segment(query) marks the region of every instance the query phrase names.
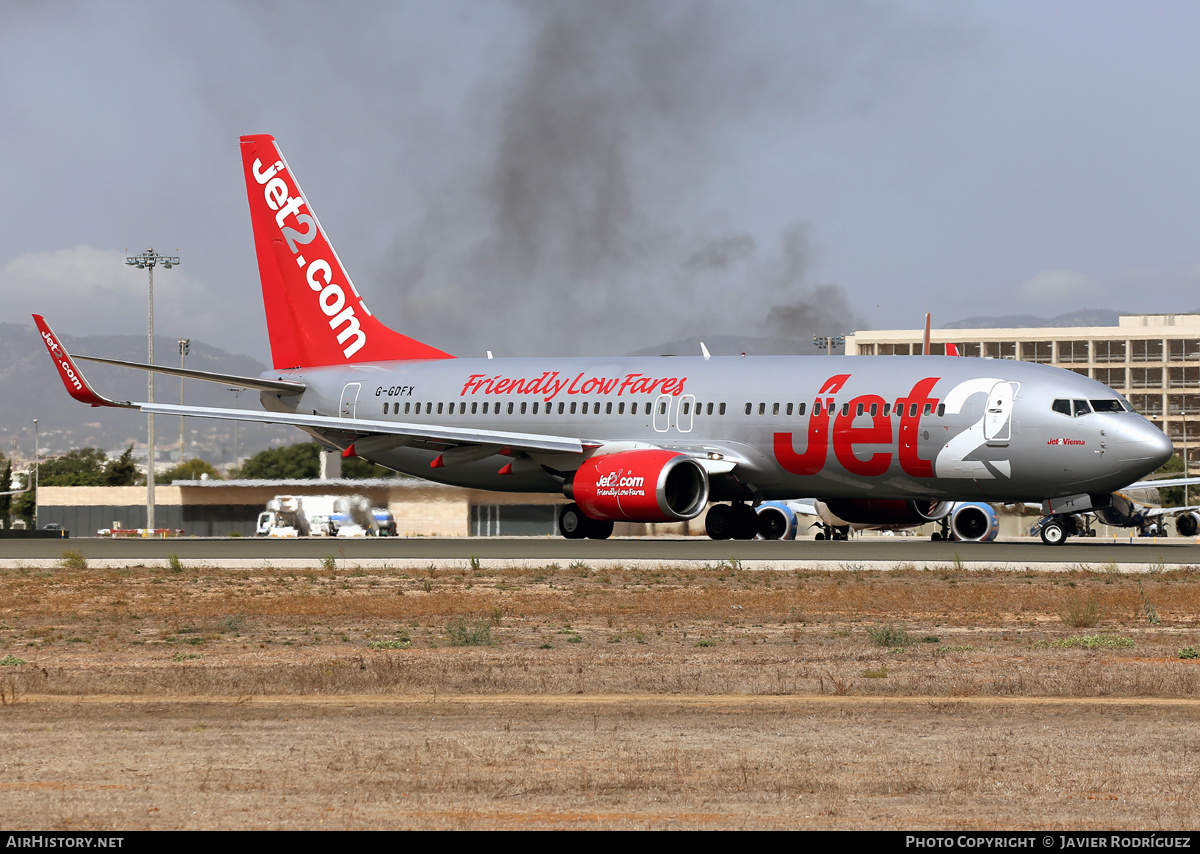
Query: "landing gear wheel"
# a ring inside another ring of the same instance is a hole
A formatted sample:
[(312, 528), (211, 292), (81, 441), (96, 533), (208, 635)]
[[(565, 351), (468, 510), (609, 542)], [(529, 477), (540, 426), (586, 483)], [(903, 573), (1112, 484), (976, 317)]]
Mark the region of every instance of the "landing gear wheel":
[(705, 517), (705, 532), (712, 540), (726, 540), (732, 538), (732, 520), (731, 506), (723, 504), (715, 504), (709, 508)]
[(739, 503), (731, 506), (732, 522), (732, 538), (739, 540), (753, 540), (758, 534), (758, 514), (751, 505)]
[(611, 520), (595, 520), (588, 518), (586, 528), (586, 536), (591, 539), (602, 540), (608, 539), (612, 535), (614, 528), (614, 522)]
[(559, 528), (562, 536), (568, 539), (581, 539), (587, 536), (588, 519), (581, 511), (576, 504), (572, 503), (562, 507), (559, 513)]
[(1040, 535), (1042, 542), (1047, 545), (1062, 545), (1067, 539), (1067, 533), (1063, 525), (1057, 521), (1052, 521), (1044, 525), (1041, 530)]

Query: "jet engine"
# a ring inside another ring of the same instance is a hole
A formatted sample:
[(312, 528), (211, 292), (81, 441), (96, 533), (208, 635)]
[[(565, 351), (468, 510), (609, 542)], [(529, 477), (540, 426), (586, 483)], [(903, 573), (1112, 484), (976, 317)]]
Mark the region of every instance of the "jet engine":
[(1110, 505), (1092, 511), (1103, 524), (1118, 527), (1136, 527), (1140, 529), (1146, 525), (1146, 519), (1142, 505), (1133, 499), (1138, 499), (1147, 506), (1160, 503), (1156, 488), (1144, 490), (1127, 490), (1123, 493), (1111, 495)]
[(796, 515), (786, 503), (782, 502), (771, 501), (762, 503), (757, 509), (758, 517), (758, 532), (760, 537), (765, 540), (792, 540), (796, 538), (798, 524)]
[(951, 532), (956, 540), (970, 542), (992, 542), (998, 534), (999, 520), (995, 510), (988, 504), (972, 502), (956, 502), (950, 512), (949, 524)]
[(694, 518), (705, 509), (709, 491), (707, 474), (699, 462), (685, 454), (661, 449), (637, 449), (593, 456), (583, 463), (564, 487), (564, 494), (575, 501), (582, 512), (591, 519), (608, 521), (669, 522)]
[(954, 503), (942, 501), (916, 501), (872, 499), (832, 499), (824, 502), (829, 511), (844, 523), (871, 526), (898, 526), (919, 525), (925, 522), (942, 520), (951, 510)]
[(1195, 511), (1187, 511), (1176, 517), (1175, 524), (1176, 531), (1179, 535), (1185, 537), (1194, 537), (1200, 529), (1200, 515)]

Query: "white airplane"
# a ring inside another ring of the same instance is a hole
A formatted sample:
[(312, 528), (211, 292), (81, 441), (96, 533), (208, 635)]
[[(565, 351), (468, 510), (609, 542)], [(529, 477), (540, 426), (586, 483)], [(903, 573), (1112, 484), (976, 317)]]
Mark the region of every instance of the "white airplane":
[(760, 539), (795, 539), (808, 530), (817, 529), (815, 540), (846, 540), (852, 532), (863, 530), (899, 531), (933, 522), (939, 524), (939, 529), (930, 536), (933, 541), (992, 542), (999, 532), (999, 519), (994, 507), (984, 502), (937, 501), (924, 508), (910, 507), (907, 502), (882, 499), (870, 499), (863, 501), (824, 501), (804, 499), (796, 501), (767, 501), (758, 506), (759, 535)]
[(710, 537), (752, 539), (758, 534), (758, 504), (814, 496), (848, 522), (924, 522), (955, 502), (1047, 501), (1070, 512), (1109, 505), (1113, 493), (1158, 468), (1174, 450), (1166, 436), (1108, 387), (1077, 374), (1040, 364), (953, 357), (858, 357), (458, 358), (387, 327), (372, 315), (350, 278), (272, 136), (242, 136), (241, 149), (274, 369), (258, 377), (242, 377), (103, 359), (98, 361), (257, 389), (266, 412), (111, 400), (94, 391), (40, 314), (34, 318), (68, 392), (81, 402), (157, 413), (296, 425), (328, 448), (439, 482), (493, 490), (561, 493), (570, 501), (559, 510), (559, 528), (566, 537), (609, 537), (615, 521), (665, 522), (695, 518), (709, 507), (705, 524)]

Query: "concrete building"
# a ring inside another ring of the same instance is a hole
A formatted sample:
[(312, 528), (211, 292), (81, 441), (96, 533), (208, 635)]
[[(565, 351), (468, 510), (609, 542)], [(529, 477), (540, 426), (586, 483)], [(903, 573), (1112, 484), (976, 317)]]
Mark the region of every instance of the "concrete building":
[[(187, 536), (254, 536), (257, 517), (269, 500), (279, 495), (364, 495), (376, 506), (386, 506), (396, 519), (398, 536), (556, 535), (555, 510), (564, 500), (560, 495), (512, 494), (463, 489), (411, 478), (369, 480), (288, 480), (180, 481), (156, 488), (156, 523), (163, 528), (183, 530)], [(39, 493), (39, 524), (59, 523), (74, 536), (94, 536), (99, 529), (116, 527), (137, 528), (144, 526), (146, 517), (146, 487), (42, 487)]]
[[(934, 354), (945, 354), (947, 342), (956, 344), (961, 356), (1014, 359), (1057, 366), (1103, 382), (1124, 396), (1141, 413), (1165, 431), (1190, 465), (1195, 467), (1200, 440), (1200, 314), (1121, 315), (1117, 327), (932, 329), (930, 350)], [(846, 337), (847, 355), (920, 355), (924, 330), (860, 331)]]

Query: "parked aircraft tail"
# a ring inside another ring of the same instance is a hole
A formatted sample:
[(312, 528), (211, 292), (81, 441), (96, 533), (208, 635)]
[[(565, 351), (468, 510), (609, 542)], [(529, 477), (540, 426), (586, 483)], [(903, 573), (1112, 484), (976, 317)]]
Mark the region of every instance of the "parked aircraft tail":
[(278, 369), (384, 361), (452, 358), (449, 354), (390, 329), (372, 315), (350, 279), (272, 135), (241, 136), (242, 155), (274, 368)]

